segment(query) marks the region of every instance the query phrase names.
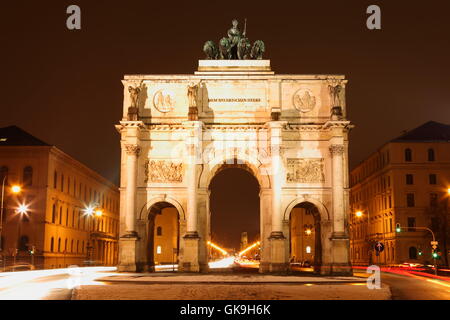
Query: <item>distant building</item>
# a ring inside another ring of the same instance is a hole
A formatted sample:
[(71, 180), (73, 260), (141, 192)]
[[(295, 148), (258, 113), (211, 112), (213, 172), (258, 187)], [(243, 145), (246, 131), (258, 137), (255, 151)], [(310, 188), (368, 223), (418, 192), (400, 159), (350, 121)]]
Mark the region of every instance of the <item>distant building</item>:
[[(15, 263), (32, 263), (39, 268), (53, 268), (74, 265), (83, 265), (87, 263), (107, 265), (116, 265), (118, 255), (119, 209), (119, 192), (116, 186), (95, 172), (57, 148), (34, 137), (16, 126), (0, 128), (0, 185), (5, 177), (5, 194), (1, 240), (1, 245), (4, 261), (8, 265)], [(10, 191), (10, 186), (19, 184), (23, 190), (14, 196)], [(86, 214), (87, 207), (99, 212), (99, 216)], [(26, 214), (17, 213), (17, 209), (21, 204), (26, 207)]]
[[(450, 221), (448, 205), (450, 201), (448, 191), (450, 187), (450, 125), (430, 121), (385, 144), (356, 167), (350, 174), (351, 193), (350, 197), (351, 209), (350, 217), (351, 247), (351, 262), (356, 265), (360, 264), (377, 263), (390, 265), (407, 262), (420, 263), (432, 263), (431, 233), (418, 227), (431, 228), (440, 242), (437, 251), (442, 253), (441, 265), (447, 263), (445, 255), (450, 243), (448, 228)], [(377, 240), (384, 244), (384, 250), (378, 258), (372, 249)], [(401, 232), (396, 232), (396, 224), (400, 224)]]
[(247, 232), (242, 232), (241, 235), (240, 247), (240, 251), (241, 251), (247, 248), (248, 246), (248, 236)]

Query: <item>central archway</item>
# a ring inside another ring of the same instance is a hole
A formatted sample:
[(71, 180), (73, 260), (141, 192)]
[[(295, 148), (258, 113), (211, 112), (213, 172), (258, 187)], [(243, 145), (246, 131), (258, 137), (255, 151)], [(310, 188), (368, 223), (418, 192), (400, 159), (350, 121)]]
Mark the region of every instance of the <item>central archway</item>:
[[(250, 245), (260, 240), (260, 224), (261, 219), (260, 214), (260, 185), (258, 180), (254, 175), (250, 167), (244, 164), (235, 164), (224, 164), (219, 167), (209, 184), (210, 198), (209, 212), (210, 230), (209, 238), (212, 243), (222, 248), (233, 257)], [(224, 254), (210, 246), (208, 252), (208, 259), (210, 262), (221, 258)], [(260, 257), (258, 248), (247, 252), (245, 257), (256, 262)]]

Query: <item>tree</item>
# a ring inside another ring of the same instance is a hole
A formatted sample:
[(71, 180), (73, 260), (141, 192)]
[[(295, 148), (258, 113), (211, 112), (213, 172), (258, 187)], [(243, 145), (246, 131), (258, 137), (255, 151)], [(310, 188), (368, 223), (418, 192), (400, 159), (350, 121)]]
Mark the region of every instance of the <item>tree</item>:
[(450, 243), (449, 221), (448, 196), (447, 198), (429, 207), (428, 212), (431, 217), (431, 228), (435, 234), (437, 242), (439, 242), (439, 246), (442, 250), (444, 258), (444, 262), (447, 267), (449, 266), (448, 255), (448, 243)]

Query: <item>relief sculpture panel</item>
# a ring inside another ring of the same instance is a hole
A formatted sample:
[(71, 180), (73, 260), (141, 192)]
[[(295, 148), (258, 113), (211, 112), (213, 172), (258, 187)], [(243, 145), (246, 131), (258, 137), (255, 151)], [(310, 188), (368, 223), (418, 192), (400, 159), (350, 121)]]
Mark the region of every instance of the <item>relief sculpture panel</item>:
[(325, 181), (324, 168), (324, 159), (323, 158), (319, 159), (287, 159), (287, 177), (286, 175), (287, 182), (300, 183), (320, 183)]
[(172, 182), (181, 183), (183, 180), (183, 163), (175, 163), (171, 161), (161, 160), (147, 160), (145, 166), (145, 182), (160, 183), (174, 183)]

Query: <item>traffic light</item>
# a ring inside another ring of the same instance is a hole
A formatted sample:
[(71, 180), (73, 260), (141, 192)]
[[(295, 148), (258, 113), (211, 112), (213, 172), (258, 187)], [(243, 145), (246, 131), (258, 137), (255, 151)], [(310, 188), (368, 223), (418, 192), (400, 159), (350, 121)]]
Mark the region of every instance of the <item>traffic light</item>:
[(434, 259), (438, 259), (439, 256), (437, 252), (433, 252), (432, 255), (432, 256)]
[(422, 251), (420, 249), (418, 252), (419, 257), (420, 256), (422, 256)]
[(401, 232), (401, 230), (400, 223), (397, 223), (396, 226), (396, 231), (397, 233)]

